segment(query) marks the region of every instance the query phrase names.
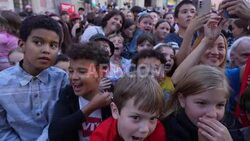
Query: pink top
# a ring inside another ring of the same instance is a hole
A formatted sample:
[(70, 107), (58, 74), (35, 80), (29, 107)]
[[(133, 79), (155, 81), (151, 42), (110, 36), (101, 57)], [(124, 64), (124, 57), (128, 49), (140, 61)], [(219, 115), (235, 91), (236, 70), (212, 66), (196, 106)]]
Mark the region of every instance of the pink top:
[(8, 58), (8, 53), (12, 50), (18, 47), (18, 38), (15, 36), (5, 32), (0, 32), (0, 58)]

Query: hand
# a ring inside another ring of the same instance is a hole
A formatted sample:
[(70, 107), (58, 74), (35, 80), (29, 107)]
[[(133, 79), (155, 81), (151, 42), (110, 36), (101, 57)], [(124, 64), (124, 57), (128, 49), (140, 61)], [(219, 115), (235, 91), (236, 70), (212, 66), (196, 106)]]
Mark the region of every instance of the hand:
[(99, 90), (100, 92), (104, 92), (105, 90), (110, 89), (112, 84), (111, 80), (107, 79), (108, 78), (104, 78), (100, 81), (99, 86)]
[(219, 16), (214, 16), (213, 18), (212, 16), (204, 26), (204, 33), (206, 38), (212, 41), (215, 41), (219, 36), (224, 25), (227, 21), (228, 20), (224, 19)]
[(110, 104), (113, 97), (113, 93), (109, 92), (104, 92), (99, 94), (98, 94), (94, 96), (94, 98), (89, 102), (91, 103), (89, 103), (92, 108), (94, 109), (98, 109), (109, 105)]
[(203, 27), (203, 26), (208, 20), (210, 16), (210, 14), (206, 14), (206, 15), (195, 16), (191, 21), (189, 25), (188, 26), (187, 31), (191, 31), (193, 33), (202, 27)]
[(250, 17), (249, 12), (250, 14), (250, 6), (245, 3), (244, 0), (233, 0), (231, 1), (225, 1), (221, 3), (220, 7), (221, 11), (222, 9), (226, 9), (229, 13), (231, 15), (236, 15), (241, 18), (244, 19), (249, 19)]
[(204, 117), (203, 117), (199, 119), (198, 126), (198, 135), (199, 133), (202, 140), (203, 136), (208, 141), (233, 141), (231, 136), (227, 128), (221, 123), (215, 119), (208, 118)]

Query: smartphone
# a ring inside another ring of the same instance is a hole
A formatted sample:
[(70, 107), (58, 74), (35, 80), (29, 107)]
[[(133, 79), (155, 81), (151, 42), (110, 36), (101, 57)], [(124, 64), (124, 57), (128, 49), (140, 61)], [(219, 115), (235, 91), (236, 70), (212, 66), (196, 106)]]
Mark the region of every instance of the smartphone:
[(197, 2), (194, 2), (198, 5), (197, 6), (198, 15), (204, 15), (208, 14), (211, 10), (211, 4), (212, 6), (211, 1), (212, 0), (194, 0)]
[[(239, 18), (235, 15), (230, 15), (228, 11), (225, 9), (227, 8), (223, 9), (223, 17), (227, 19), (235, 18)], [(224, 0), (223, 3), (225, 3), (230, 0)]]

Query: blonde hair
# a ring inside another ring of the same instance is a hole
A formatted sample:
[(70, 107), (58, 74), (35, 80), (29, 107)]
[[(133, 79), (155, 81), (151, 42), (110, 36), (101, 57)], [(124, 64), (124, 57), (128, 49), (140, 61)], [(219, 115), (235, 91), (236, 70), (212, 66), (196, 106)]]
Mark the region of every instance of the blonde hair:
[(199, 65), (192, 67), (184, 76), (184, 78), (177, 82), (176, 85), (174, 93), (170, 96), (170, 99), (167, 104), (167, 109), (166, 116), (167, 116), (174, 112), (178, 112), (179, 111), (181, 107), (178, 98), (181, 94), (185, 97), (189, 96), (190, 95), (194, 95), (210, 90), (218, 89), (222, 89), (226, 93), (227, 99), (229, 96), (230, 88), (228, 84), (227, 79), (222, 69), (205, 65)]
[(160, 116), (163, 112), (165, 106), (163, 92), (160, 86), (156, 80), (151, 76), (146, 76), (144, 77), (137, 75), (133, 76), (125, 76), (119, 80), (115, 86), (114, 91), (113, 101), (116, 105), (120, 113), (121, 110), (125, 105), (127, 101), (133, 98), (134, 100), (134, 106), (139, 108), (138, 109), (145, 112), (153, 113), (157, 113)]
[[(222, 34), (219, 35), (222, 37), (223, 37), (225, 46), (225, 52), (226, 50), (225, 54), (225, 58), (224, 61), (217, 67), (224, 68), (225, 67), (227, 59), (227, 52), (228, 46), (226, 37)], [(203, 38), (203, 36), (200, 36), (196, 38), (192, 46), (193, 51), (200, 43)], [(219, 38), (218, 36), (217, 40)]]

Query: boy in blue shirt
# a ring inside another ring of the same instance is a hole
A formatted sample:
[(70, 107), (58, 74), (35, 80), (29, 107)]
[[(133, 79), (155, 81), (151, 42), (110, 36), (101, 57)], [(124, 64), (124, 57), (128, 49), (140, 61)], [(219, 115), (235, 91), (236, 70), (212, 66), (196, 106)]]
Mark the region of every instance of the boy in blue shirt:
[(53, 65), (59, 51), (62, 40), (62, 30), (59, 24), (54, 20), (46, 16), (30, 16), (21, 23), (19, 46), (24, 50), (24, 58), (20, 63), (1, 72), (0, 73), (0, 91), (1, 89), (0, 98), (0, 140), (17, 141), (35, 141), (33, 140), (42, 141), (48, 140), (48, 125), (51, 120), (52, 113), (54, 105), (58, 97), (59, 92), (62, 87), (66, 86), (67, 81), (67, 77), (66, 73), (57, 68), (51, 67)]

